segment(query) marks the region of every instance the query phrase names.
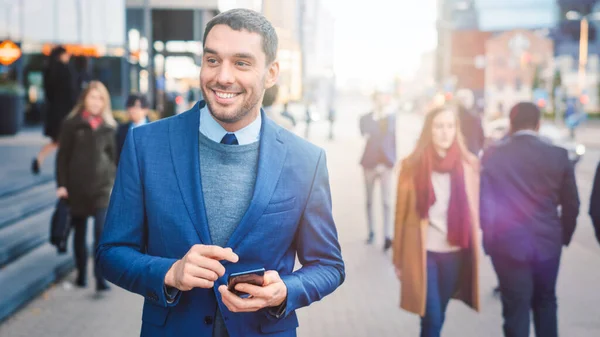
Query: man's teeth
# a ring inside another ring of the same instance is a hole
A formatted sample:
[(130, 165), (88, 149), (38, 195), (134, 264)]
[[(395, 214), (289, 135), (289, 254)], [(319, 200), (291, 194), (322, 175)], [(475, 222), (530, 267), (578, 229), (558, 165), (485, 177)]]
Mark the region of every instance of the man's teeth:
[(228, 98), (232, 98), (237, 95), (232, 93), (227, 93), (215, 92), (218, 97), (228, 99)]

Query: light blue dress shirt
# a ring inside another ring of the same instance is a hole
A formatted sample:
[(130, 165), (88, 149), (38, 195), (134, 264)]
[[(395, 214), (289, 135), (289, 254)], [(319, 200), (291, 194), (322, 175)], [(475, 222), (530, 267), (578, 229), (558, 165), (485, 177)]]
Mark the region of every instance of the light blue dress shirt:
[(146, 116), (145, 118), (144, 118), (138, 123), (133, 123), (132, 121), (131, 125), (131, 129), (132, 128), (144, 125), (148, 123), (148, 120)]
[[(206, 104), (200, 111), (200, 124), (199, 131), (206, 137), (215, 142), (220, 143), (223, 138), (228, 132), (217, 122), (209, 111)], [(234, 133), (238, 141), (239, 145), (246, 145), (254, 143), (260, 140), (260, 133), (262, 122), (261, 114), (259, 113), (257, 118), (250, 124), (244, 128), (235, 132)]]

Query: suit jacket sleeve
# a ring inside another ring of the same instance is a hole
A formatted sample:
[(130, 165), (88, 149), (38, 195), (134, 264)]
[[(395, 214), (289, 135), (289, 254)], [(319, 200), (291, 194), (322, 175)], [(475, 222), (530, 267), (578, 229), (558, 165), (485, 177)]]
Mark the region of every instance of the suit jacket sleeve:
[(599, 162), (595, 175), (594, 182), (590, 199), (589, 212), (593, 222), (595, 229), (597, 238), (600, 238), (600, 164)]
[(496, 217), (494, 188), (491, 173), (489, 167), (490, 153), (488, 152), (484, 154), (482, 159), (480, 185), (480, 210), (479, 208), (480, 225), (483, 236), (483, 247), (486, 253), (490, 253), (490, 249), (494, 234), (494, 227), (495, 217)]
[(294, 242), (302, 268), (289, 275), (282, 275), (282, 280), (286, 285), (288, 293), (285, 313), (279, 318), (284, 318), (297, 309), (307, 306), (331, 293), (342, 284), (345, 278), (345, 270), (332, 213), (332, 205), (325, 154), (322, 150), (313, 180), (311, 190)]
[(144, 191), (137, 154), (134, 134), (132, 133), (127, 139), (122, 155), (106, 218), (103, 234), (96, 252), (97, 262), (107, 280), (123, 288), (143, 296), (150, 302), (163, 307), (176, 305), (180, 297), (169, 303), (165, 295), (164, 286), (164, 277), (176, 259), (151, 256), (145, 253), (147, 228), (145, 216)]
[(564, 160), (566, 167), (564, 173), (560, 195), (561, 215), (561, 221), (563, 229), (563, 244), (567, 246), (570, 243), (576, 227), (576, 222), (579, 212), (580, 201), (576, 184), (574, 169), (574, 165), (568, 160), (568, 154), (564, 150)]
[(360, 127), (361, 135), (364, 136), (371, 135), (373, 134), (375, 130), (374, 130), (377, 125), (373, 119), (373, 113), (371, 112), (361, 116), (360, 121)]

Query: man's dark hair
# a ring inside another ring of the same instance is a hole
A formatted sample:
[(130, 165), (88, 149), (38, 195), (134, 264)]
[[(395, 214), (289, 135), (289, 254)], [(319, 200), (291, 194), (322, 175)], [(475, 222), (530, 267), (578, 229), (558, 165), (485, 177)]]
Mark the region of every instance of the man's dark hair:
[(135, 106), (137, 101), (138, 103), (139, 101), (141, 108), (145, 109), (149, 108), (149, 103), (147, 99), (144, 95), (137, 93), (133, 93), (128, 96), (126, 103), (126, 108), (130, 108)]
[(54, 47), (51, 51), (49, 55), (49, 66), (52, 66), (60, 62), (60, 56), (66, 53), (67, 53), (67, 51), (64, 47), (59, 45), (59, 46)]
[(522, 102), (517, 104), (511, 109), (510, 114), (510, 121), (511, 129), (513, 133), (520, 130), (535, 129), (538, 125), (540, 121), (541, 117), (541, 113), (539, 109), (535, 104), (528, 102)]
[(278, 44), (278, 38), (275, 30), (271, 23), (261, 14), (253, 10), (237, 8), (219, 14), (210, 20), (207, 24), (203, 39), (203, 47), (205, 43), (207, 36), (214, 26), (219, 25), (225, 25), (236, 31), (240, 31), (244, 30), (261, 35), (262, 39), (262, 44), (263, 50), (266, 56), (266, 61), (268, 65), (275, 60), (277, 54)]

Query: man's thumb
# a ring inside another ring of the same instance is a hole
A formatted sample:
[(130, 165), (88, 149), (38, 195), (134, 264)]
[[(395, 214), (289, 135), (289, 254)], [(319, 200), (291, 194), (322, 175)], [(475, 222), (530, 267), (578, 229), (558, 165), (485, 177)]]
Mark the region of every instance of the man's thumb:
[(270, 270), (265, 272), (263, 286), (267, 286), (267, 285), (279, 282), (281, 279), (277, 271)]

